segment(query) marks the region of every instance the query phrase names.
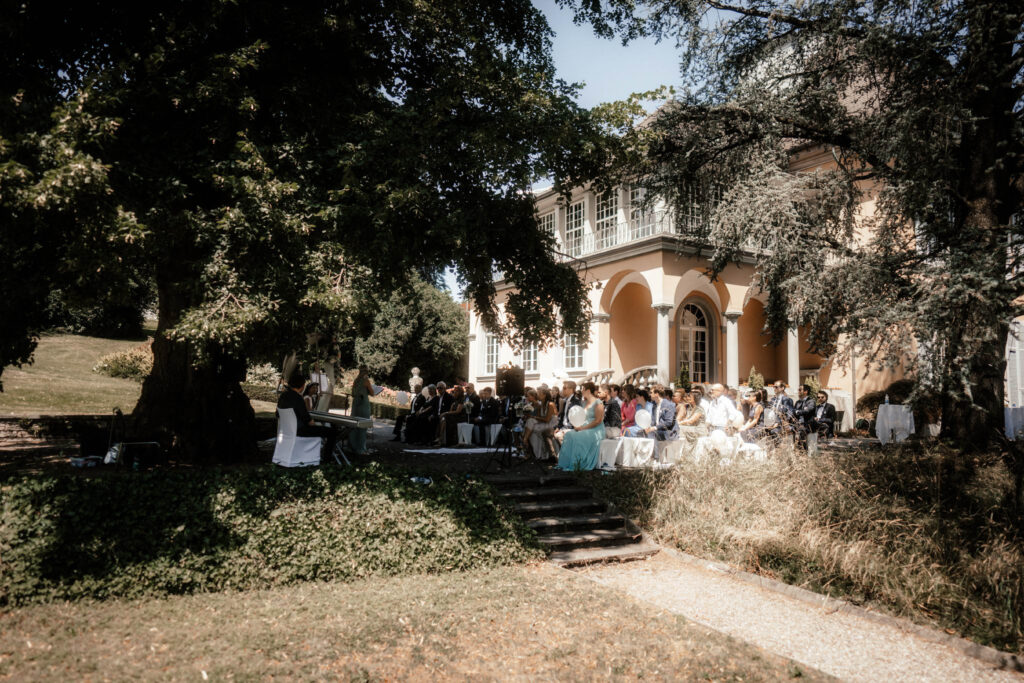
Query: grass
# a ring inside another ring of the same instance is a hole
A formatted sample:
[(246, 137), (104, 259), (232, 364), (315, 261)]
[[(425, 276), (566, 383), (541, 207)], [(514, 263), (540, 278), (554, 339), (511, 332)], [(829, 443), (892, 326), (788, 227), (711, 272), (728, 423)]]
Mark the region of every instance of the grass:
[(316, 583), (264, 591), (218, 593), (156, 600), (93, 602), (33, 606), (8, 612), (0, 622), (0, 678), (43, 681), (81, 678), (111, 680), (202, 680), (282, 678), (368, 680), (504, 679), (545, 680), (613, 679), (710, 680), (780, 680), (798, 676), (820, 681), (818, 672), (798, 669), (793, 663), (595, 585), (573, 574), (543, 564), (432, 576), (415, 576), (344, 584)]
[(802, 453), (780, 453), (767, 463), (747, 462), (724, 466), (714, 463), (687, 463), (667, 472), (619, 472), (613, 477), (588, 475), (587, 482), (651, 532), (657, 541), (699, 556), (722, 560), (752, 571), (957, 632), (981, 643), (1024, 654), (1024, 519), (1012, 507), (1013, 478), (996, 454), (971, 459), (943, 446), (925, 450), (911, 448), (810, 458)]
[(101, 356), (117, 351), (124, 351), (137, 346), (141, 340), (115, 340), (77, 335), (46, 335), (40, 339), (33, 364), (20, 368), (9, 367), (4, 369), (2, 377), (4, 390), (0, 395), (0, 416), (17, 417), (38, 417), (43, 415), (90, 414), (109, 414), (115, 406), (128, 413), (133, 409), (141, 392), (141, 384), (132, 380), (108, 377), (91, 370)]

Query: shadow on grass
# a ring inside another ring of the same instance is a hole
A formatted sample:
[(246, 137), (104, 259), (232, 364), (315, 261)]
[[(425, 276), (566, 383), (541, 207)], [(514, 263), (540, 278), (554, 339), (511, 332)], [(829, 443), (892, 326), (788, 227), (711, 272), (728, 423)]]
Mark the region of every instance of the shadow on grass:
[(174, 594), (211, 590), (258, 588), (310, 580), (338, 580), (467, 569), (520, 562), (538, 556), (530, 531), (506, 508), (500, 505), (489, 486), (467, 479), (436, 478), (430, 486), (412, 482), (407, 472), (372, 465), (358, 469), (336, 468), (285, 470), (272, 467), (157, 471), (145, 473), (120, 472), (93, 478), (56, 474), (5, 481), (0, 528), (0, 604), (13, 605), (50, 600)]

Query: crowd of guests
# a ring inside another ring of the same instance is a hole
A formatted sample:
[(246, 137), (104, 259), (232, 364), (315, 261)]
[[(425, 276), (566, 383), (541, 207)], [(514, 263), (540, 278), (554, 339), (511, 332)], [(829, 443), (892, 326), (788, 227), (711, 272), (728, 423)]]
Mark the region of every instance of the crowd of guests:
[[(592, 469), (597, 466), (601, 440), (620, 437), (649, 438), (661, 441), (683, 440), (688, 451), (696, 446), (697, 440), (717, 430), (740, 435), (746, 442), (777, 441), (790, 434), (802, 445), (811, 432), (827, 437), (834, 434), (836, 411), (824, 390), (813, 392), (807, 384), (800, 385), (796, 402), (786, 394), (786, 385), (779, 380), (772, 385), (770, 398), (765, 388), (740, 395), (738, 389), (715, 384), (673, 390), (657, 385), (647, 388), (613, 384), (576, 383), (568, 379), (559, 387), (526, 387), (523, 396), (495, 396), (489, 386), (477, 393), (472, 383), (460, 383), (450, 388), (443, 382), (424, 386), (411, 403), (409, 414), (397, 420), (393, 440), (432, 446), (455, 446), (458, 424), (472, 423), (474, 444), (489, 445), (491, 425), (506, 425), (505, 438), (518, 438), (525, 457), (541, 460), (557, 460), (562, 469)], [(582, 409), (582, 415), (571, 421), (574, 407)], [(644, 410), (649, 418), (637, 417)]]

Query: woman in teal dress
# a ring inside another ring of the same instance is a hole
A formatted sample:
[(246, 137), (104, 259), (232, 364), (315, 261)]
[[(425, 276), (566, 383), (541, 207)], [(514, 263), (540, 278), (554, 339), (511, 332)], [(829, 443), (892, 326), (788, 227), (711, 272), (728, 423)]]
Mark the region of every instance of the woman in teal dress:
[[(369, 397), (373, 390), (372, 385), (369, 379), (367, 366), (361, 365), (352, 387), (352, 401), (351, 416), (356, 417), (364, 417), (369, 418), (371, 414)], [(349, 445), (353, 453), (361, 455), (366, 453), (366, 429), (351, 429), (349, 436)]]
[(579, 427), (565, 433), (559, 456), (557, 468), (568, 471), (593, 470), (599, 465), (600, 442), (604, 439), (605, 431), (603, 422), (604, 412), (603, 403), (595, 397), (596, 385), (592, 382), (584, 382), (581, 387), (586, 409), (586, 422)]

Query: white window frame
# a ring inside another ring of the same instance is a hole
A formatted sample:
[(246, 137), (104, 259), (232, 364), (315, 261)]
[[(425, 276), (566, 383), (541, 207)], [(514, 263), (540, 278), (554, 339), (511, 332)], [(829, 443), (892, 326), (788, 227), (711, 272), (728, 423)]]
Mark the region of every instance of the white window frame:
[(538, 346), (535, 341), (524, 344), (521, 354), (521, 359), (523, 371), (527, 373), (534, 373), (538, 372)]
[(485, 334), (484, 357), (484, 372), (487, 376), (495, 374), (499, 363), (500, 349), (500, 342), (496, 334), (490, 333)]
[(656, 231), (656, 223), (655, 212), (650, 208), (643, 209), (642, 205), (647, 193), (642, 187), (634, 185), (629, 187), (629, 229), (630, 239), (636, 239), (653, 235)]
[(565, 252), (572, 257), (577, 257), (583, 254), (584, 248), (584, 238), (586, 214), (585, 207), (585, 198), (569, 205), (566, 211), (565, 242)]
[(539, 226), (542, 231), (550, 234), (553, 238), (556, 245), (560, 245), (561, 242), (557, 226), (556, 215), (556, 211), (551, 211), (540, 216), (538, 220)]
[(566, 370), (579, 370), (584, 368), (584, 349), (578, 342), (578, 337), (574, 334), (565, 334), (563, 341), (563, 355), (564, 365)]
[(617, 245), (617, 233), (619, 198), (617, 188), (596, 196), (595, 225), (596, 249), (604, 249)]

